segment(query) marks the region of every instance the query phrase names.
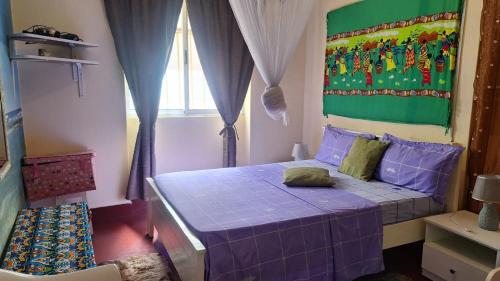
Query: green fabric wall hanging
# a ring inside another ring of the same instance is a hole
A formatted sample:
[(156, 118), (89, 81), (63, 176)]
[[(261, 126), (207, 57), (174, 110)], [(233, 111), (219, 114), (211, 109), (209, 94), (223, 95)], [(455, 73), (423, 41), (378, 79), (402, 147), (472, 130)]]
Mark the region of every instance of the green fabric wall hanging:
[(327, 13), (327, 42), (325, 60), (323, 110), (325, 117), (329, 114), (362, 119), (402, 123), (439, 125), (450, 128), (452, 91), (457, 61), (462, 0), (414, 0), (410, 1), (392, 0), (368, 0)]

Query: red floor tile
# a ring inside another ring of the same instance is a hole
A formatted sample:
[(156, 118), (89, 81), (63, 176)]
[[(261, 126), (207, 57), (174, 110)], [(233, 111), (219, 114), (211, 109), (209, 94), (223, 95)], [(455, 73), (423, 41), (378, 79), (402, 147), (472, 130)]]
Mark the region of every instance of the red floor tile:
[(145, 238), (148, 225), (147, 206), (142, 203), (134, 203), (129, 205), (124, 205), (94, 209), (92, 210), (93, 236), (93, 244), (97, 263), (113, 260), (121, 259), (135, 255), (143, 255), (156, 252), (151, 240)]

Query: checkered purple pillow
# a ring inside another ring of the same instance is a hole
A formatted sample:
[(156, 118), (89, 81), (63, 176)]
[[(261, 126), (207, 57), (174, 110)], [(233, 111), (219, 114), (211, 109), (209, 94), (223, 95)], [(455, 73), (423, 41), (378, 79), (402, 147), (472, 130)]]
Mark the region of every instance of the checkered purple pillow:
[(351, 147), (353, 142), (358, 135), (368, 139), (372, 140), (376, 138), (376, 136), (369, 134), (359, 134), (351, 132), (338, 128), (329, 125), (325, 128), (323, 140), (320, 147), (318, 152), (315, 158), (320, 161), (328, 163), (339, 167), (343, 160), (347, 155)]
[(407, 141), (396, 137), (389, 134), (385, 134), (382, 140), (392, 142), (380, 162), (375, 174), (375, 178), (385, 182), (401, 186), (430, 195), (438, 202), (444, 203), (450, 175), (453, 171), (463, 150), (463, 147), (433, 143)]

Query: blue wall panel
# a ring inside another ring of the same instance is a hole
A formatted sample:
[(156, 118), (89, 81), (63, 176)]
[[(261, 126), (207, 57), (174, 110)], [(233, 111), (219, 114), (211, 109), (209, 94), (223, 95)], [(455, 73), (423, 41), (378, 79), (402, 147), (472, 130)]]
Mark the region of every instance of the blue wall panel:
[[(7, 140), (9, 151), (9, 156), (11, 163), (11, 168), (4, 179), (0, 183), (0, 254), (2, 253), (8, 238), (16, 217), (17, 211), (25, 205), (22, 179), (20, 166), (22, 158), (25, 154), (24, 137), (22, 123), (12, 122), (7, 131)], [(11, 114), (20, 110), (19, 93), (15, 91), (9, 56), (9, 51), (8, 34), (12, 32), (12, 23), (10, 5), (9, 0), (0, 0), (0, 91), (5, 114), (13, 116), (20, 114)]]

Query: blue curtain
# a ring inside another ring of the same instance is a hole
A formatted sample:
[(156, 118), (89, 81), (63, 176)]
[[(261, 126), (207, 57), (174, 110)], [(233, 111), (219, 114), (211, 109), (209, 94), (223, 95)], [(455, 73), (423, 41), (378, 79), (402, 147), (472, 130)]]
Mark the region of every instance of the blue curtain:
[(236, 144), (237, 136), (234, 125), (238, 118), (244, 102), (253, 71), (254, 63), (248, 48), (241, 33), (228, 0), (187, 0), (190, 23), (203, 70), (216, 106), (225, 124), (221, 134), (223, 138), (223, 167), (236, 167)]
[(128, 82), (135, 108), (140, 122), (129, 179), (126, 198), (130, 200), (139, 199), (145, 199), (146, 178), (154, 176), (156, 167), (155, 152), (155, 125), (157, 117), (162, 84), (163, 79), (172, 48), (178, 20), (182, 6), (182, 0), (104, 0), (108, 20), (113, 36), (118, 57)]

